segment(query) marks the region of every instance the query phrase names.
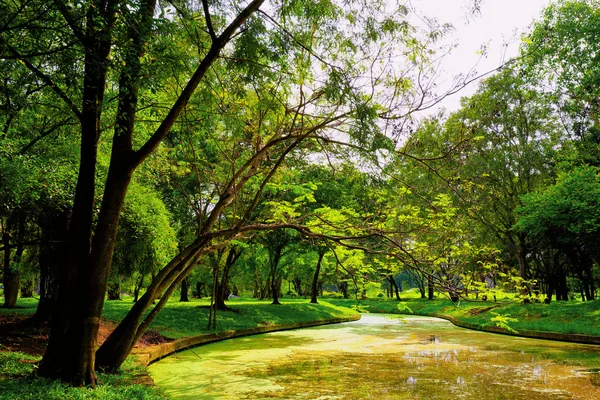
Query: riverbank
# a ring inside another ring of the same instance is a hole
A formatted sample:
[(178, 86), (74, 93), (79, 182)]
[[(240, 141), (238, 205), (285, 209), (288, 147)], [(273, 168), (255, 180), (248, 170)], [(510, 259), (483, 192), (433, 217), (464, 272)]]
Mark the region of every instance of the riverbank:
[[(6, 330), (11, 323), (16, 323), (11, 331), (0, 334), (0, 391), (3, 399), (45, 398), (49, 399), (124, 399), (141, 398), (150, 400), (166, 398), (164, 394), (150, 383), (145, 365), (154, 359), (168, 354), (176, 350), (206, 342), (237, 336), (337, 322), (359, 318), (358, 313), (350, 308), (332, 305), (326, 302), (317, 305), (311, 304), (304, 300), (285, 300), (281, 306), (273, 306), (266, 302), (236, 299), (228, 303), (232, 311), (218, 313), (217, 330), (207, 330), (209, 309), (207, 300), (196, 300), (186, 303), (170, 301), (151, 326), (147, 341), (141, 344), (128, 359), (119, 374), (99, 374), (100, 385), (96, 389), (76, 388), (33, 376), (35, 364), (41, 357), (47, 336), (47, 327), (21, 324), (36, 312), (37, 301), (33, 299), (22, 299), (15, 310), (0, 309), (0, 330)], [(123, 317), (132, 305), (131, 301), (108, 301), (105, 306), (103, 318), (103, 328), (106, 336)], [(21, 351), (13, 351), (16, 347)]]
[(462, 301), (456, 304), (444, 299), (435, 299), (430, 301), (425, 299), (409, 299), (401, 302), (389, 300), (366, 300), (360, 301), (345, 299), (330, 299), (331, 304), (356, 309), (362, 312), (430, 316), (446, 319), (458, 326), (483, 331), (535, 338), (566, 341), (579, 343), (600, 344), (600, 326), (597, 322), (600, 317), (600, 301), (580, 302), (562, 302), (522, 304), (510, 301)]

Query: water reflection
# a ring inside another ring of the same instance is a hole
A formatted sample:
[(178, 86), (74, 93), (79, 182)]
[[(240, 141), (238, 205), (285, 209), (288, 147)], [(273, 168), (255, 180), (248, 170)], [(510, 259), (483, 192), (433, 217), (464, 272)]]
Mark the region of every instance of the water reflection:
[(366, 398), (389, 399), (600, 399), (600, 370), (596, 369), (600, 362), (599, 347), (510, 337), (484, 333), (457, 328), (445, 321), (432, 318), (414, 317), (390, 320), (378, 315), (367, 315), (360, 321), (344, 324), (268, 334), (226, 341), (197, 348), (163, 360), (151, 366), (150, 371), (157, 385), (175, 398), (196, 398), (251, 399), (263, 398), (310, 399), (351, 399)]

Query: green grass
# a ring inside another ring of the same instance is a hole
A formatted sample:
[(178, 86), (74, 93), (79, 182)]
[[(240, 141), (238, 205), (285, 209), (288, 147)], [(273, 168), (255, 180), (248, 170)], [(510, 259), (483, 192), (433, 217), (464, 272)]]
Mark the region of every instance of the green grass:
[(333, 304), (353, 308), (358, 307), (359, 311), (366, 312), (396, 314), (394, 313), (423, 315), (440, 314), (451, 316), (465, 322), (472, 323), (482, 326), (494, 325), (493, 319), (496, 315), (507, 316), (518, 321), (509, 323), (510, 327), (516, 331), (524, 330), (600, 336), (600, 300), (585, 302), (574, 301), (562, 302), (523, 304), (517, 302), (506, 300), (496, 302), (490, 301), (485, 302), (477, 301), (461, 301), (457, 307), (451, 301), (443, 299), (426, 300), (408, 297), (406, 301), (400, 302), (387, 299), (361, 301), (334, 299), (328, 300)]
[(0, 397), (4, 400), (45, 399), (49, 400), (92, 399), (131, 400), (129, 399), (151, 400), (168, 398), (155, 387), (134, 383), (136, 376), (145, 371), (141, 368), (128, 361), (119, 374), (98, 374), (99, 383), (96, 389), (86, 388), (74, 388), (59, 382), (37, 377), (33, 374), (34, 364), (40, 358), (17, 352), (0, 352)]
[[(269, 301), (259, 301), (251, 299), (231, 299), (227, 304), (234, 312), (217, 312), (217, 331), (243, 329), (255, 327), (260, 325), (287, 324), (297, 322), (317, 321), (353, 315), (357, 312), (346, 307), (336, 306), (325, 300), (320, 300), (319, 304), (311, 304), (306, 300), (299, 299), (295, 300), (289, 299), (282, 300), (281, 306), (271, 305)], [(168, 338), (176, 339), (189, 336), (212, 332), (207, 330), (209, 310), (209, 299), (193, 299), (189, 302), (180, 302), (174, 299), (169, 301), (165, 307), (158, 315), (150, 327)], [(104, 307), (103, 318), (114, 323), (118, 323), (134, 304), (129, 300), (122, 301), (106, 301)], [(34, 315), (37, 305), (37, 299), (18, 299), (17, 308), (8, 310), (0, 308), (0, 315)]]
[[(228, 306), (236, 311), (230, 312), (217, 312), (217, 331), (232, 330), (251, 328), (261, 325), (286, 324), (297, 322), (317, 321), (340, 317), (346, 317), (357, 313), (346, 307), (332, 305), (327, 301), (320, 301), (320, 304), (310, 304), (305, 300), (283, 300), (281, 305), (271, 305), (269, 301), (261, 301), (241, 299), (235, 299), (228, 302)], [(168, 302), (166, 307), (159, 313), (150, 328), (156, 330), (166, 337), (175, 339), (204, 333), (215, 332), (207, 330), (209, 312), (208, 305), (208, 300), (195, 300), (185, 303), (174, 300)], [(130, 302), (120, 301), (106, 301), (103, 318), (117, 322), (122, 319), (132, 305)]]

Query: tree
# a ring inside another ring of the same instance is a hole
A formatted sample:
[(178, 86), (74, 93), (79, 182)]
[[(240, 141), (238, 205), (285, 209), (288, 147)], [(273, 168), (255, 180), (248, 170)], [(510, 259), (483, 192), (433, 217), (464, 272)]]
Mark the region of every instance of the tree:
[(581, 167), (560, 175), (555, 185), (551, 186), (538, 193), (532, 193), (524, 198), (524, 204), (520, 211), (521, 215), (517, 224), (518, 229), (533, 239), (549, 243), (551, 247), (563, 253), (569, 262), (573, 271), (583, 284), (583, 299), (591, 300), (595, 299), (595, 285), (593, 272), (598, 263), (600, 252), (597, 242), (597, 236), (600, 231), (600, 177), (596, 168), (590, 167)]

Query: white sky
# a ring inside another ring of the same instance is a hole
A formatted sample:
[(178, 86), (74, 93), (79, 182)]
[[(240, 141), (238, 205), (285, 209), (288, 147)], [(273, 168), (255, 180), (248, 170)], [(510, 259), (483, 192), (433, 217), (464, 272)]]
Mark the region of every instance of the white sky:
[[(436, 18), (441, 23), (451, 22), (455, 29), (446, 39), (458, 42), (458, 46), (443, 62), (446, 74), (437, 83), (451, 85), (451, 78), (459, 73), (466, 73), (475, 66), (476, 72), (481, 73), (497, 68), (504, 61), (517, 55), (522, 33), (527, 31), (532, 21), (539, 18), (543, 9), (549, 4), (551, 0), (483, 0), (481, 6), (481, 14), (473, 16), (469, 12), (468, 6), (474, 0), (411, 0), (413, 7), (423, 15)], [(460, 97), (472, 94), (478, 85), (474, 83), (440, 104), (449, 111), (456, 110), (460, 105)], [(487, 44), (487, 57), (478, 61), (480, 57), (477, 53), (481, 46)], [(504, 43), (509, 43), (505, 48)]]

